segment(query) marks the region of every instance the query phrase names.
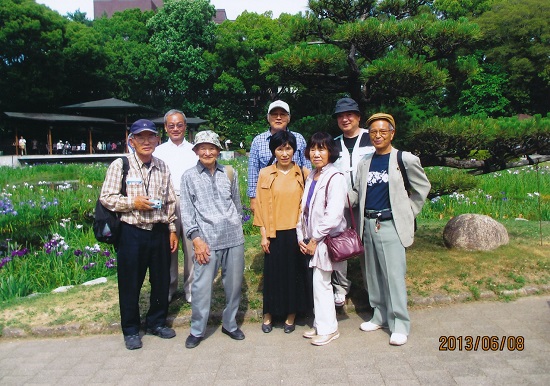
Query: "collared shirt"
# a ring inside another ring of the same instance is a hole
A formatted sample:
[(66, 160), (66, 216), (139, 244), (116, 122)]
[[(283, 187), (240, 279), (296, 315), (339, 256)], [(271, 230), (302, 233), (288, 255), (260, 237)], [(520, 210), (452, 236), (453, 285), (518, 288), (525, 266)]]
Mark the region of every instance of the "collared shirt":
[(183, 227), (186, 231), (186, 237), (192, 240), (197, 237), (201, 237), (209, 247), (211, 251), (224, 249), (244, 244), (244, 237), (242, 227), (242, 205), (240, 199), (237, 172), (233, 176), (233, 181), (229, 180), (223, 165), (217, 163), (213, 175), (199, 160), (196, 166), (184, 172), (181, 182), (180, 195), (181, 215)]
[(153, 153), (154, 156), (164, 161), (169, 167), (176, 194), (179, 195), (182, 174), (187, 170), (195, 166), (199, 158), (193, 150), (193, 146), (185, 138), (181, 144), (177, 145), (168, 138), (168, 141), (158, 146)]
[[(100, 195), (100, 201), (107, 209), (121, 213), (121, 221), (146, 230), (152, 230), (154, 224), (159, 223), (169, 224), (170, 232), (176, 232), (175, 221), (177, 217), (175, 212), (176, 202), (176, 197), (173, 187), (169, 170), (165, 163), (153, 156), (149, 168), (134, 155), (128, 156), (129, 168), (126, 180), (126, 196), (122, 196), (120, 192), (122, 184), (122, 159), (118, 159), (112, 162), (107, 171)], [(134, 199), (138, 196), (148, 196), (152, 198), (161, 200), (161, 209), (145, 210), (136, 210), (134, 204)]]
[(275, 165), (268, 166), (260, 171), (257, 187), (257, 210), (255, 212), (253, 224), (257, 226), (261, 226), (265, 227), (267, 237), (276, 238), (276, 231), (283, 230), (295, 229), (300, 213), (300, 204), (304, 188), (304, 181), (309, 173), (303, 174), (299, 167), (294, 164), (288, 174), (281, 173)]
[[(272, 135), (269, 130), (256, 136), (253, 141), (251, 146), (248, 167), (248, 186), (247, 193), (248, 197), (252, 198), (256, 197), (256, 188), (258, 179), (259, 171), (263, 168), (267, 166), (272, 156), (272, 154), (269, 148), (269, 142)], [(297, 149), (293, 157), (293, 161), (300, 167), (305, 167), (311, 170), (312, 168), (310, 161), (305, 156), (305, 149), (307, 144), (303, 136), (299, 133), (290, 131), (296, 137), (297, 145)]]
[(336, 146), (340, 149), (339, 158), (333, 163), (345, 176), (349, 188), (353, 187), (358, 163), (364, 156), (375, 152), (375, 149), (371, 142), (368, 130), (360, 129), (360, 132), (357, 138), (351, 154), (345, 144), (343, 133), (335, 138)]

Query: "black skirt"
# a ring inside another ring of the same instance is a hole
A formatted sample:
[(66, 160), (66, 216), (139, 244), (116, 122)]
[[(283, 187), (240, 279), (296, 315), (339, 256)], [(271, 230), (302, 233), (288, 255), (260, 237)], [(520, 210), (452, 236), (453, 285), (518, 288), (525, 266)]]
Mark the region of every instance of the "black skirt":
[(311, 283), (308, 279), (309, 271), (309, 258), (300, 252), (295, 229), (276, 231), (276, 237), (270, 239), (270, 254), (265, 254), (264, 263), (263, 290), (263, 314), (269, 313), (276, 317), (285, 317), (289, 314), (295, 313), (309, 316), (312, 312), (313, 306)]

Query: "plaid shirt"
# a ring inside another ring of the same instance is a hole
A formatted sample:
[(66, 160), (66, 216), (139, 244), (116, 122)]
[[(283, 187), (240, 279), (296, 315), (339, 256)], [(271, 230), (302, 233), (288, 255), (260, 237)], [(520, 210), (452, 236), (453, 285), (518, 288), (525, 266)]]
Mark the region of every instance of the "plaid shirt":
[[(256, 198), (256, 188), (260, 169), (261, 169), (267, 166), (272, 156), (272, 154), (269, 148), (269, 142), (272, 135), (270, 130), (256, 136), (253, 141), (251, 146), (248, 167), (248, 184), (247, 195), (251, 198)], [(297, 149), (293, 157), (293, 161), (300, 167), (304, 166), (311, 170), (312, 166), (309, 160), (305, 156), (305, 149), (307, 144), (303, 136), (299, 133), (290, 131), (296, 137), (297, 145)]]
[[(122, 183), (122, 159), (118, 159), (112, 162), (107, 171), (100, 195), (100, 201), (107, 209), (121, 213), (121, 221), (146, 230), (152, 230), (154, 223), (167, 223), (171, 232), (176, 232), (175, 221), (177, 217), (175, 212), (176, 202), (176, 197), (168, 168), (164, 162), (154, 156), (149, 169), (135, 156), (128, 156), (129, 168), (126, 183), (127, 196), (122, 196), (120, 192)], [(147, 196), (162, 200), (162, 208), (144, 211), (134, 209), (134, 200), (135, 196)]]
[(213, 176), (199, 161), (196, 166), (184, 172), (181, 182), (180, 193), (181, 216), (183, 227), (186, 231), (186, 237), (192, 240), (196, 237), (201, 237), (208, 245), (211, 250), (219, 250), (244, 244), (244, 237), (242, 227), (242, 205), (240, 199), (237, 172), (234, 173), (233, 180), (230, 182), (223, 165), (216, 163), (215, 171)]

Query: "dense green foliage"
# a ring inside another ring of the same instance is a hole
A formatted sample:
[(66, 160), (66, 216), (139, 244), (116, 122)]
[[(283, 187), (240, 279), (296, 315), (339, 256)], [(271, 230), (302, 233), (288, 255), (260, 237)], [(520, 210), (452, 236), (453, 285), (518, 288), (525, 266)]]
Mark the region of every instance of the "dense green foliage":
[[(31, 0), (0, 0), (0, 111), (29, 111), (52, 112), (63, 105), (111, 97), (129, 100), (165, 111), (170, 108), (180, 108), (191, 116), (201, 116), (225, 138), (248, 144), (252, 136), (266, 127), (265, 110), (270, 101), (280, 97), (289, 102), (292, 109), (291, 124), (306, 135), (319, 130), (336, 131), (336, 124), (329, 118), (335, 101), (345, 94), (359, 100), (364, 116), (382, 110), (393, 114), (399, 124), (398, 139), (405, 149), (417, 149), (417, 144), (404, 142), (405, 134), (414, 127), (430, 126), (438, 135), (422, 138), (438, 147), (437, 138), (447, 136), (446, 127), (424, 124), (431, 117), (482, 116), (495, 118), (525, 114), (546, 116), (550, 110), (550, 23), (550, 6), (546, 0), (517, 1), (513, 0), (383, 0), (310, 0), (307, 13), (295, 15), (282, 14), (275, 20), (269, 12), (262, 15), (246, 12), (217, 26), (212, 20), (216, 10), (208, 0), (167, 0), (157, 13), (133, 9), (91, 21), (80, 12), (62, 16)], [(471, 150), (489, 149), (492, 145), (484, 143)], [(542, 129), (543, 141), (547, 145), (548, 132)], [(540, 147), (539, 152), (548, 154), (548, 147)], [(461, 137), (450, 142), (462, 142)]]

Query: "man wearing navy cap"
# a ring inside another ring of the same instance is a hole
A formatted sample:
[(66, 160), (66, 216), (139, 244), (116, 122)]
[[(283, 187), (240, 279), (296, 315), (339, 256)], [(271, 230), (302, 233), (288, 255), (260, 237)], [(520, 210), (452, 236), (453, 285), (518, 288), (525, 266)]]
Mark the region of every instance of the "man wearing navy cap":
[(177, 250), (178, 242), (175, 225), (176, 217), (176, 198), (169, 170), (165, 163), (152, 155), (159, 141), (158, 132), (153, 122), (142, 118), (131, 125), (129, 137), (129, 143), (136, 151), (127, 157), (129, 167), (126, 179), (126, 197), (121, 194), (123, 167), (123, 159), (120, 158), (112, 162), (107, 171), (100, 196), (100, 201), (107, 209), (120, 213), (121, 227), (119, 240), (116, 245), (119, 298), (121, 322), (126, 348), (132, 350), (141, 348), (139, 300), (140, 292), (148, 268), (151, 287), (150, 306), (146, 316), (147, 333), (166, 339), (175, 337), (175, 331), (165, 325), (168, 311), (168, 295), (170, 279), (170, 253)]

